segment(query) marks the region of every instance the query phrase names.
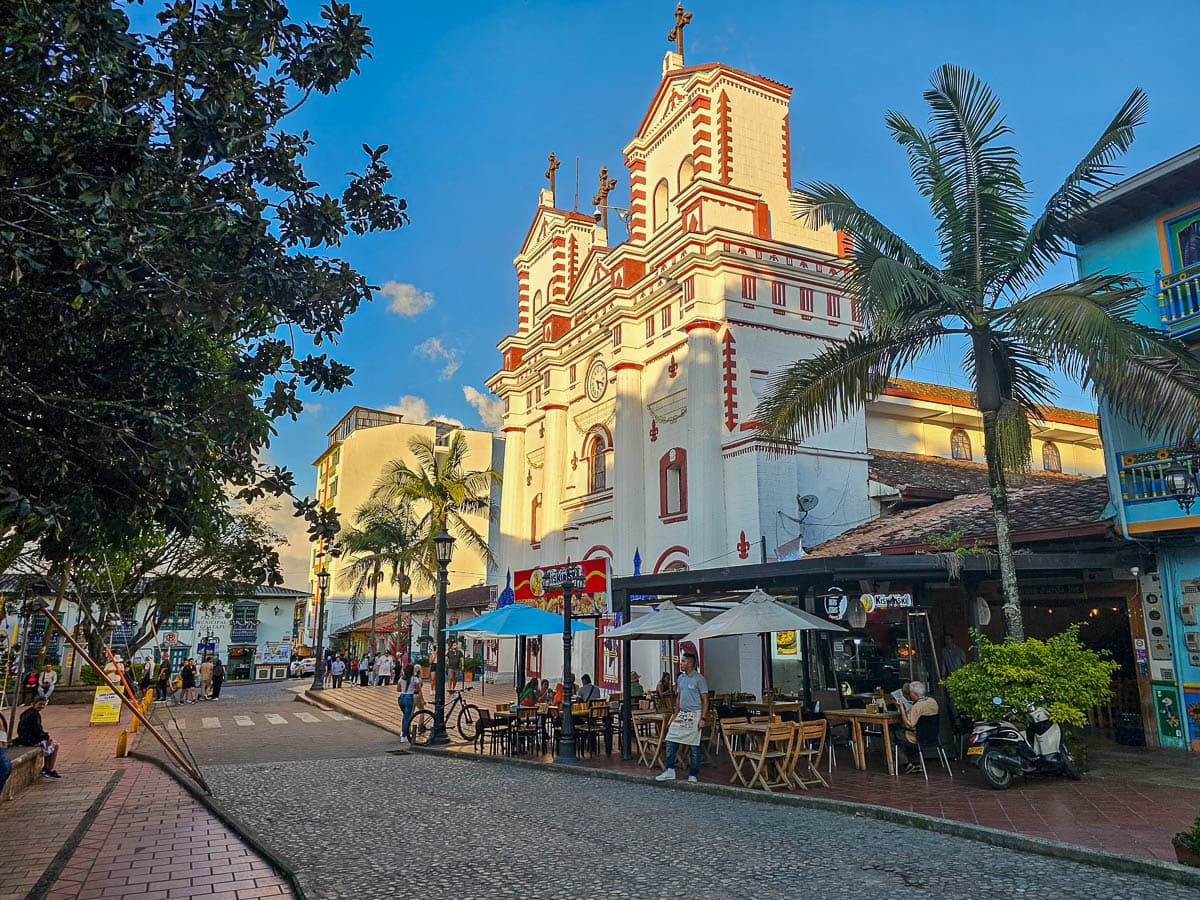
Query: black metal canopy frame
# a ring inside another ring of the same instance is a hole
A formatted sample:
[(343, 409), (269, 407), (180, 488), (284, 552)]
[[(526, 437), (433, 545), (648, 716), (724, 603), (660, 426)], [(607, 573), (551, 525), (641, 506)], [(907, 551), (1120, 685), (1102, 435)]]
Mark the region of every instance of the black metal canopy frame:
[[(682, 606), (727, 601), (731, 593), (760, 589), (769, 593), (802, 598), (810, 587), (826, 588), (839, 582), (856, 583), (859, 579), (908, 581), (917, 584), (953, 581), (944, 561), (936, 554), (873, 555), (807, 558), (778, 562), (613, 578), (611, 590), (613, 611), (621, 614), (623, 622), (629, 621), (632, 604), (640, 597), (653, 596)], [(1128, 551), (1018, 553), (1015, 557), (1018, 576), (1033, 577), (1068, 576), (1128, 566), (1138, 556), (1135, 548)], [(959, 580), (973, 585), (999, 577), (997, 561), (990, 555), (965, 555), (960, 557)], [(623, 725), (621, 739), (622, 758), (631, 759), (632, 716), (630, 687), (631, 655), (627, 649), (622, 655)]]

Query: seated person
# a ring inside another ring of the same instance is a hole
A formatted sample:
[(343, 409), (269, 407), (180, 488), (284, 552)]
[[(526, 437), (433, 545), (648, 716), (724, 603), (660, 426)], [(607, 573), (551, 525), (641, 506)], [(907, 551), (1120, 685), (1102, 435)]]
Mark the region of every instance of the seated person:
[(521, 692), (518, 702), (520, 706), (527, 707), (531, 707), (536, 706), (539, 683), (537, 678), (531, 678)]
[(916, 728), (918, 721), (925, 716), (938, 717), (939, 709), (937, 702), (926, 694), (925, 685), (919, 681), (913, 681), (908, 686), (909, 693), (914, 701), (908, 709), (901, 707), (899, 711), (904, 725), (904, 730), (895, 734), (896, 745), (904, 753), (908, 763), (904, 770), (905, 773), (920, 771), (919, 750), (917, 741)]
[(582, 702), (588, 702), (601, 699), (600, 690), (592, 683), (590, 675), (584, 674), (582, 677), (582, 686), (579, 692), (579, 700)]
[(44, 698), (38, 697), (22, 713), (19, 719), (15, 744), (23, 746), (40, 747), (42, 751), (43, 761), (42, 775), (56, 779), (61, 777), (55, 768), (55, 764), (59, 747), (58, 742), (52, 739), (44, 729), (41, 718), (41, 712), (48, 705)]
[(640, 682), (640, 674), (634, 670), (630, 676), (631, 681), (630, 686), (630, 695), (634, 698), (640, 698), (645, 696), (645, 690), (643, 686)]
[(540, 686), (538, 690), (536, 699), (538, 703), (551, 703), (554, 693), (551, 687), (548, 679), (542, 679)]
[(673, 697), (675, 692), (670, 672), (664, 672), (656, 688), (656, 694), (660, 697)]

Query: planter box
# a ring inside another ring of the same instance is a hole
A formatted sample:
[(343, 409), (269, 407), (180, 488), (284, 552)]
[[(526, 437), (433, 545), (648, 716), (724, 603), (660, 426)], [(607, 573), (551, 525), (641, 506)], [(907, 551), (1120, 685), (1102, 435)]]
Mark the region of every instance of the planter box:
[(1178, 862), (1184, 865), (1196, 867), (1200, 867), (1200, 854), (1172, 840), (1172, 846), (1174, 847)]

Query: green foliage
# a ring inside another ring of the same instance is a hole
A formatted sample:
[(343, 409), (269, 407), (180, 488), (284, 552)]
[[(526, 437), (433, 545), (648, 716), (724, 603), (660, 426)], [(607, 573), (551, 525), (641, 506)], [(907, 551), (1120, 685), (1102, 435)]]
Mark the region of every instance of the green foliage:
[[(230, 485), (247, 499), (293, 493), (296, 479), (284, 469), (259, 464), (279, 418), (299, 416), (302, 391), (335, 391), (350, 383), (351, 370), (322, 351), (372, 289), (360, 272), (334, 254), (346, 235), (395, 230), (407, 221), (404, 201), (387, 193), (386, 147), (365, 147), (363, 162), (334, 196), (308, 177), (303, 165), (314, 144), (306, 131), (288, 131), (289, 118), (312, 93), (328, 94), (358, 71), (372, 44), (367, 30), (346, 3), (329, 3), (315, 22), (296, 22), (278, 0), (207, 3), (159, 2), (158, 16), (133, 29), (123, 3), (107, 0), (8, 0), (0, 5), (0, 94), (5, 112), (0, 117), (0, 400), (4, 434), (0, 455), (0, 571), (25, 541), (38, 540), (47, 559), (59, 560), (135, 538), (148, 529), (187, 535), (208, 506), (221, 504)], [(308, 499), (295, 501), (314, 536), (332, 537), (337, 515)]]
[(960, 713), (975, 719), (993, 718), (997, 712), (991, 698), (1000, 696), (1008, 706), (1021, 707), (1028, 702), (1045, 703), (1051, 720), (1064, 725), (1083, 726), (1088, 710), (1112, 697), (1111, 680), (1120, 665), (1107, 658), (1108, 654), (1091, 650), (1079, 642), (1079, 626), (1075, 625), (1045, 641), (1032, 639), (994, 643), (976, 631), (980, 660), (963, 667), (946, 678), (944, 683)]
[(1174, 837), (1173, 842), (1196, 854), (1200, 854), (1200, 816), (1195, 819), (1192, 829), (1185, 832), (1176, 833)]

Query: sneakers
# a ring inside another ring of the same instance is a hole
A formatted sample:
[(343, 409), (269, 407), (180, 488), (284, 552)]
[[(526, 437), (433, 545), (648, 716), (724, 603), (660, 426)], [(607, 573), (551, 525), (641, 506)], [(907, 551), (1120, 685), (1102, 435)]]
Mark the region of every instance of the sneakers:
[(921, 771), (921, 767), (915, 764), (909, 764), (904, 767), (903, 772), (905, 774), (909, 774)]
[(51, 770), (43, 769), (41, 773), (43, 775), (41, 776), (57, 779), (61, 778), (61, 775), (55, 770)]
[(689, 776), (686, 783), (693, 784), (698, 783), (698, 778), (695, 776)]
[(672, 781), (676, 780), (676, 774), (674, 768), (668, 768), (654, 778), (659, 782)]

